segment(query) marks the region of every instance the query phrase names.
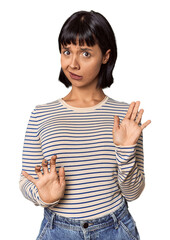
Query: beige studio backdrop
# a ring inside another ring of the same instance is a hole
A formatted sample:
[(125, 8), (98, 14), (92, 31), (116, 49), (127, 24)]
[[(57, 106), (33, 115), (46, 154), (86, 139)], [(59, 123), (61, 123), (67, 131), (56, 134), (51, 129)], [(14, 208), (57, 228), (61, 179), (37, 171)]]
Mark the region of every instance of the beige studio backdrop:
[(104, 93), (116, 100), (128, 102), (140, 100), (144, 113), (142, 122), (151, 119), (152, 123), (143, 131), (144, 137), (144, 154), (146, 182), (146, 186), (141, 196), (136, 200), (129, 203), (130, 210), (137, 224), (142, 240), (153, 240), (168, 239), (169, 233), (168, 215), (170, 214), (169, 200), (168, 196), (170, 159), (169, 152), (169, 116), (169, 105), (170, 101), (169, 92), (170, 73), (169, 69), (170, 55), (170, 38), (169, 27), (170, 19), (168, 1), (146, 0), (134, 0), (90, 1), (67, 1), (17, 0), (13, 1), (5, 0), (0, 2), (0, 82), (0, 95), (1, 113), (0, 122), (1, 171), (0, 175), (1, 191), (0, 203), (1, 209), (1, 235), (3, 239), (32, 240), (37, 237), (43, 214), (43, 208), (36, 206), (31, 202), (24, 198), (19, 189), (19, 178), (22, 162), (22, 149), (26, 129), (31, 112), (36, 105), (50, 102), (66, 95), (70, 90), (58, 81), (60, 66), (60, 56), (58, 48), (58, 34), (64, 22), (73, 12), (81, 10), (93, 10), (101, 13), (108, 19), (112, 26), (116, 36), (118, 49), (118, 57), (114, 71), (114, 82), (110, 88), (104, 89)]

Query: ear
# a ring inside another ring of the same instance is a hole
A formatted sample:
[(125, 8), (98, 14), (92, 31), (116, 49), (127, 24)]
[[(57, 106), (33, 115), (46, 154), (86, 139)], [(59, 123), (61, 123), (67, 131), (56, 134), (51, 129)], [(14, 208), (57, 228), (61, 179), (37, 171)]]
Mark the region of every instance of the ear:
[(110, 55), (111, 49), (108, 49), (103, 57), (102, 63), (105, 64), (108, 62)]

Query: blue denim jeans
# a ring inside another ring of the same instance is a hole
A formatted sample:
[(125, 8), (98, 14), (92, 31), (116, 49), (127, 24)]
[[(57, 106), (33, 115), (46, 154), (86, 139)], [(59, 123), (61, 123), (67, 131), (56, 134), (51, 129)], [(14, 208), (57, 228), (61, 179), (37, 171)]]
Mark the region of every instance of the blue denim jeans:
[(137, 229), (136, 224), (128, 209), (128, 205), (125, 199), (119, 209), (109, 214), (99, 218), (89, 220), (84, 220), (68, 218), (60, 216), (49, 209), (44, 207), (44, 218), (41, 224), (40, 230), (38, 236), (36, 240), (140, 240), (139, 234)]

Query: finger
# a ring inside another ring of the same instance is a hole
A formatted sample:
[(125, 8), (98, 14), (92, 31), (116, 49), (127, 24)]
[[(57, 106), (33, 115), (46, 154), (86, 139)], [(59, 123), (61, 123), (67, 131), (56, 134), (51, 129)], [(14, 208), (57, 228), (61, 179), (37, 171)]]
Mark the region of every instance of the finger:
[(22, 171), (22, 174), (30, 181), (35, 184), (37, 180), (35, 179), (30, 175), (26, 172), (24, 171)]
[(51, 157), (50, 164), (50, 172), (56, 172), (57, 174), (56, 167), (56, 161), (57, 157), (58, 156), (54, 155)]
[(113, 130), (116, 131), (119, 127), (119, 117), (115, 115), (114, 118), (114, 125)]
[(42, 177), (41, 166), (37, 165), (36, 167), (35, 165), (35, 171), (39, 179), (40, 178)]
[(145, 109), (141, 109), (138, 114), (136, 119), (136, 123), (139, 124), (140, 120), (141, 121), (144, 110)]
[(45, 159), (43, 159), (42, 163), (43, 173), (45, 174), (49, 173), (48, 168), (48, 161)]
[(137, 115), (140, 103), (140, 101), (137, 101), (135, 105), (130, 119), (132, 120), (136, 120), (135, 119)]
[(125, 118), (128, 118), (128, 120), (131, 116), (133, 109), (135, 105), (135, 102), (132, 102), (129, 107), (127, 112), (125, 116)]
[(59, 172), (59, 178), (60, 184), (64, 184), (65, 182), (65, 172), (64, 167), (60, 167)]
[(147, 121), (141, 125), (142, 130), (148, 126), (151, 122), (151, 120), (149, 120)]

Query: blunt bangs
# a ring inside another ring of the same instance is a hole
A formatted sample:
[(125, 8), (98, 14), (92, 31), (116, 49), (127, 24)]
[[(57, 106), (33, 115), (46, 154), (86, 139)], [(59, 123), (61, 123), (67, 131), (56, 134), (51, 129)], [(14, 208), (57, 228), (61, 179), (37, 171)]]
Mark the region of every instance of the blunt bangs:
[(76, 18), (74, 18), (68, 23), (64, 26), (59, 36), (59, 49), (61, 54), (61, 45), (65, 46), (72, 43), (75, 45), (76, 45), (77, 37), (78, 39), (80, 47), (81, 46), (85, 45), (86, 42), (87, 46), (93, 46), (98, 42), (93, 32), (92, 32), (90, 27), (81, 14), (78, 19)]

